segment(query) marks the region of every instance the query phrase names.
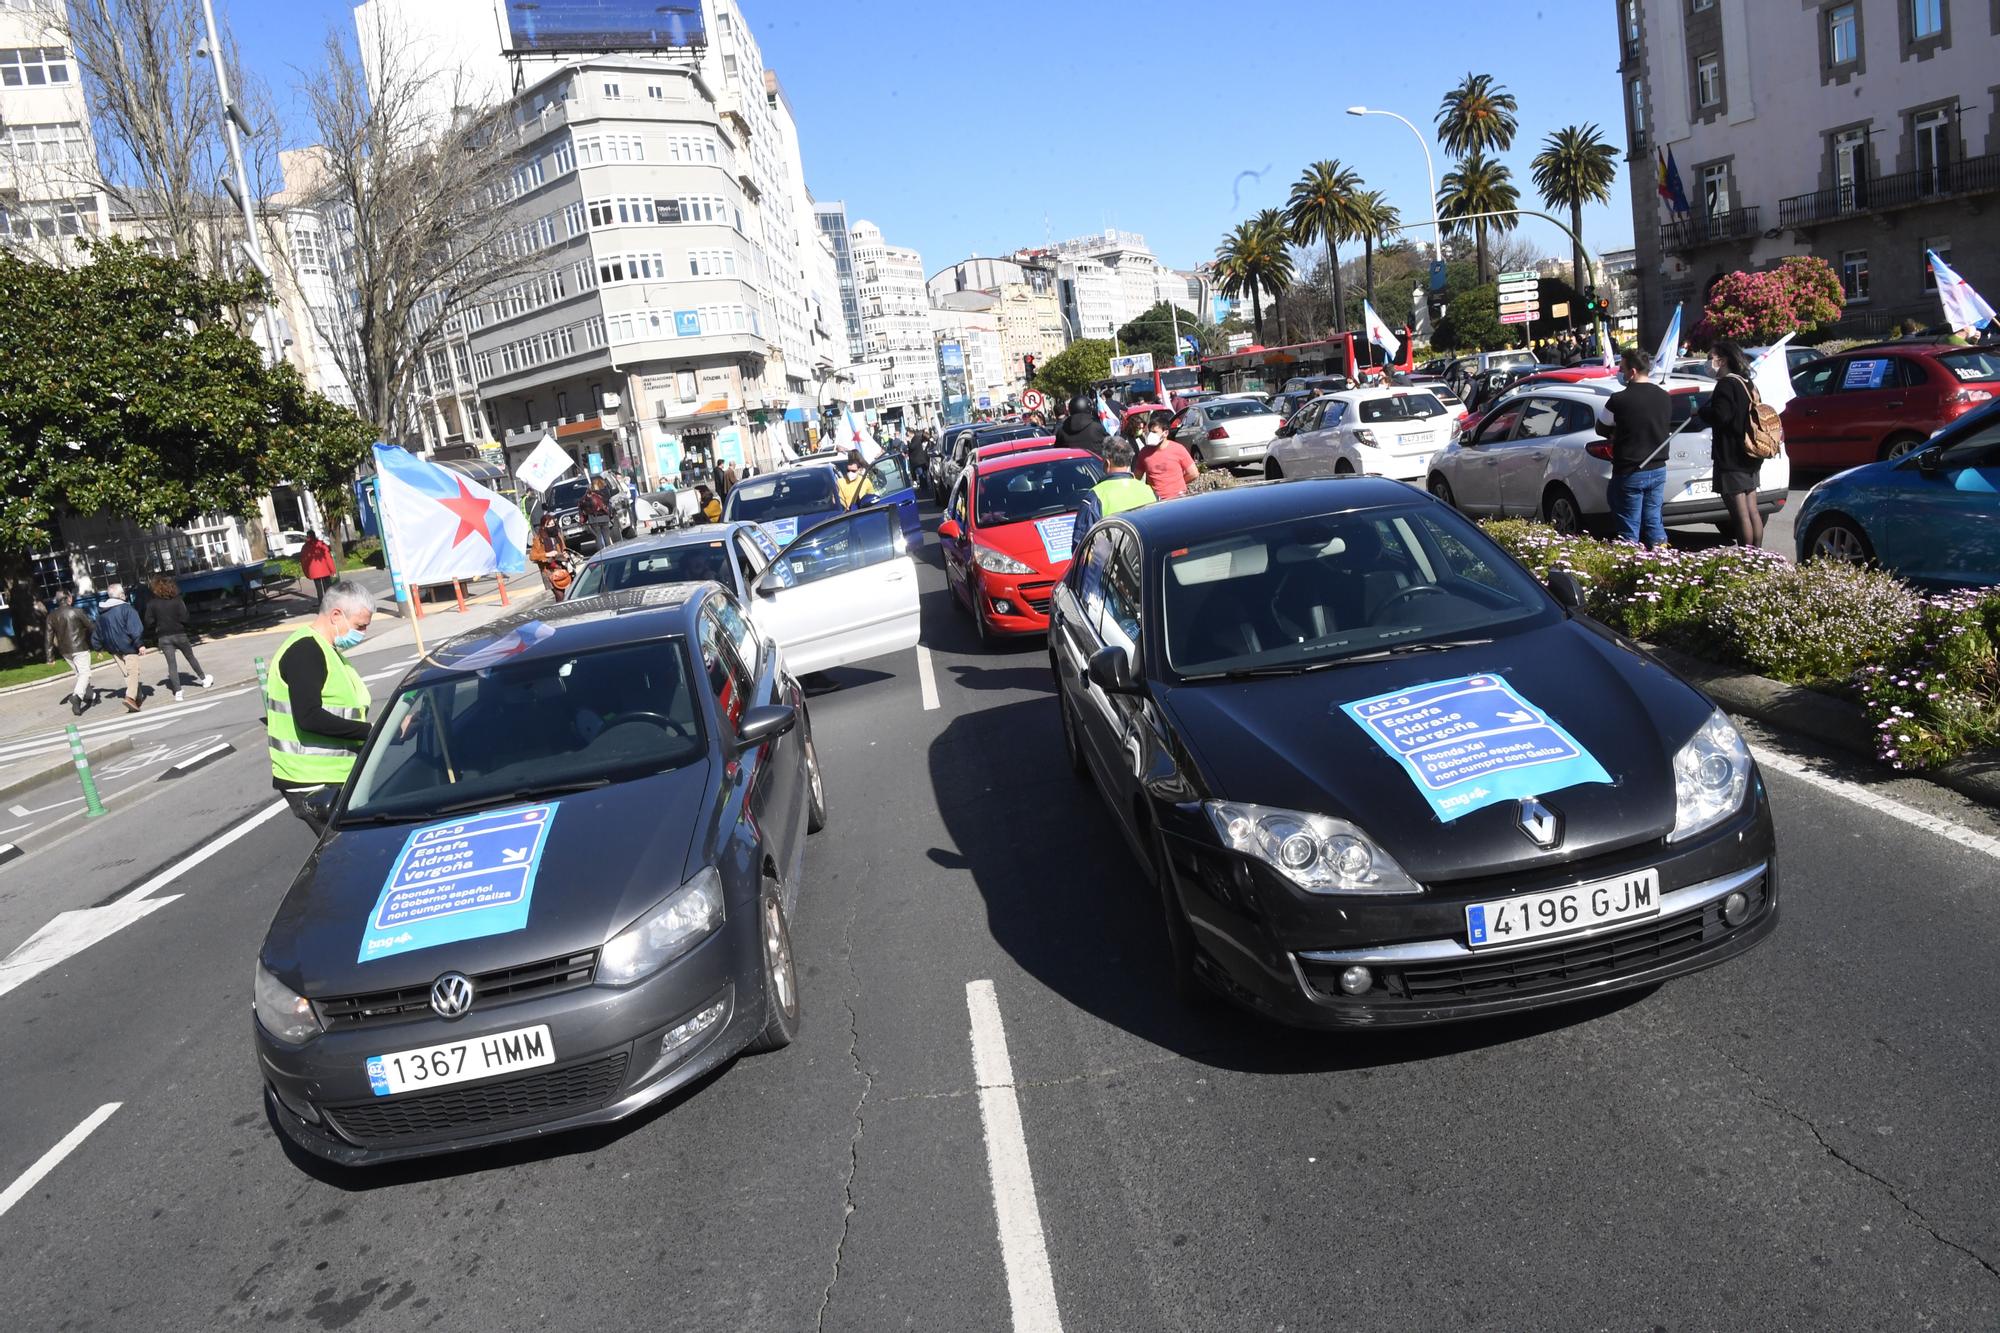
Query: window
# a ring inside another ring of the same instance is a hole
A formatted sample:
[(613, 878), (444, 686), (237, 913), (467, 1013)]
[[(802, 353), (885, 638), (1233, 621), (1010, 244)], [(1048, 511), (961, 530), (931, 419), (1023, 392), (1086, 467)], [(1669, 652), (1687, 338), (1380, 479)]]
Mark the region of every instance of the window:
[(1711, 53), (1699, 57), (1696, 66), (1696, 84), (1697, 104), (1702, 107), (1713, 107), (1721, 104), (1722, 90), (1719, 55)]
[(733, 651), (726, 646), (727, 635), (711, 606), (701, 614), (698, 632), (701, 658), (708, 682), (724, 720), (733, 727), (749, 702), (751, 685), (745, 670), (735, 659)]
[(70, 83), (71, 78), (68, 54), (61, 48), (36, 48), (0, 49), (0, 87), (42, 86)]
[(647, 92), (649, 100), (665, 100), (665, 93), (662, 85), (655, 83), (648, 85)]
[(1934, 252), (1947, 266), (1951, 263), (1951, 238), (1947, 236), (1924, 237), (1921, 243), (1924, 253), (1919, 255), (1923, 270), (1923, 290), (1927, 292), (1935, 292), (1937, 288), (1936, 273), (1929, 261), (1928, 253)]
[(1841, 257), (1841, 267), (1842, 283), (1846, 299), (1849, 303), (1866, 302), (1869, 298), (1869, 270), (1867, 249), (1843, 251)]
[(1136, 669), (1142, 604), (1141, 583), (1136, 545), (1129, 535), (1114, 534), (1115, 549), (1104, 579), (1104, 612), (1098, 629), (1106, 644), (1123, 647)]
[(602, 83), (602, 95), (608, 99), (620, 99), (622, 95), (620, 82), (608, 80)]
[(1643, 79), (1633, 78), (1628, 84), (1631, 129), (1634, 142), (1641, 145), (1645, 144), (1647, 132), (1645, 97)]
[(1858, 23), (1855, 3), (1844, 3), (1826, 10), (1826, 20), (1828, 63), (1834, 67), (1855, 62), (1859, 55)]
[(1910, 11), (1912, 40), (1921, 40), (1942, 35), (1943, 28), (1942, 0), (1907, 0)]
[(1731, 212), (1732, 202), (1729, 185), (1727, 164), (1715, 164), (1703, 168), (1701, 173), (1702, 193), (1705, 209), (1705, 217), (1714, 218)]
[(57, 163), (82, 160), (88, 156), (82, 125), (78, 123), (50, 123), (46, 124), (12, 124), (0, 129), (0, 150), (17, 163)]
[(1949, 116), (1946, 109), (1939, 108), (1917, 114), (1912, 120), (1912, 132), (1914, 141), (1918, 191), (1925, 194), (1944, 192), (1951, 188), (1950, 175), (1951, 158)]
[[(895, 509), (887, 506), (860, 511), (823, 525), (787, 546), (773, 567), (772, 579), (781, 587), (794, 587), (854, 572), (895, 559), (901, 554), (901, 536)], [(738, 505), (732, 502), (731, 517), (748, 518)], [(762, 476), (739, 483), (738, 489), (763, 482)], [(831, 472), (824, 473), (827, 492), (832, 492)]]
[(1835, 178), (1841, 192), (1842, 207), (1857, 207), (1863, 204), (1867, 133), (1865, 129), (1856, 128), (1840, 132), (1834, 139), (1834, 158)]
[(1693, 12), (1701, 12), (1709, 10), (1714, 7), (1714, 0), (1691, 0), (1691, 5), (1690, 7)]
[(557, 144), (554, 150), (553, 157), (558, 174), (565, 174), (576, 170), (576, 159), (574, 143), (568, 140), (563, 140)]

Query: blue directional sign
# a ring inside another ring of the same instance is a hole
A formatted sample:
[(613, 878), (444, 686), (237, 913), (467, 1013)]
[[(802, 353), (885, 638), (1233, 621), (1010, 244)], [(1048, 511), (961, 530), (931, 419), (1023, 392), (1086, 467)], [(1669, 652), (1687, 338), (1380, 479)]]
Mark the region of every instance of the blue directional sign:
[(389, 874), (366, 925), (357, 961), (362, 962), (459, 941), (520, 930), (526, 926), (541, 854), (558, 805), (550, 803), (482, 813), (419, 828), (409, 835)]
[(1581, 784), (1612, 782), (1602, 765), (1563, 728), (1497, 676), (1479, 675), (1434, 682), (1340, 706), (1402, 767), (1441, 820), (1448, 822), (1485, 806)]

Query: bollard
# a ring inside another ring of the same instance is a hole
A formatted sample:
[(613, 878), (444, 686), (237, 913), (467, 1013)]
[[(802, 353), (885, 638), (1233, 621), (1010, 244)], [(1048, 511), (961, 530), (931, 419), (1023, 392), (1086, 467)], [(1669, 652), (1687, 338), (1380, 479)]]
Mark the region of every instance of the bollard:
[(499, 604), (504, 607), (510, 605), (510, 600), (504, 574), (496, 573), (499, 595)]
[(84, 796), (87, 818), (95, 818), (105, 813), (77, 727), (72, 723), (66, 727), (68, 743)]
[(260, 692), (268, 693), (268, 682), (267, 677), (268, 669), (264, 658), (257, 656), (253, 660), (258, 681)]
[(461, 614), (465, 613), (466, 607), (462, 582), (455, 579), (453, 583), (457, 612)]

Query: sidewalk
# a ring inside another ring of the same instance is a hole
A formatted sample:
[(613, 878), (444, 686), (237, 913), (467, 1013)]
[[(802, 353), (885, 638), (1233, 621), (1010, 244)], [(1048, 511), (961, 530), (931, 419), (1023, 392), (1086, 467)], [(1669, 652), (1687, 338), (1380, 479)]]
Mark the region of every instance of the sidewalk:
[[(203, 669), (214, 677), (214, 688), (256, 682), (255, 658), (270, 662), (284, 638), (311, 618), (316, 610), (309, 583), (303, 583), (306, 595), (278, 595), (260, 605), (269, 622), (201, 638), (195, 651)], [(482, 580), (466, 585), (466, 611), (460, 614), (452, 600), (425, 602), (421, 628), (427, 648), (548, 597), (540, 580), (532, 571), (509, 581), (510, 606), (502, 608), (494, 580)], [(58, 702), (69, 693), (71, 678), (67, 673), (0, 693), (0, 741), (39, 734), (74, 720), (68, 707)], [(416, 639), (412, 628), (390, 596), (387, 575), (368, 570), (360, 580), (376, 594), (376, 612), (367, 639), (353, 658), (365, 673), (409, 654)], [(174, 702), (165, 685), (166, 661), (159, 651), (149, 645), (141, 661), (141, 682), (153, 692), (146, 698), (143, 713), (172, 710)], [(123, 705), (110, 695), (123, 689), (123, 676), (115, 660), (95, 667), (92, 682), (103, 693), (99, 704), (85, 715), (94, 719), (124, 715)], [(189, 684), (186, 697), (195, 699), (202, 691)]]

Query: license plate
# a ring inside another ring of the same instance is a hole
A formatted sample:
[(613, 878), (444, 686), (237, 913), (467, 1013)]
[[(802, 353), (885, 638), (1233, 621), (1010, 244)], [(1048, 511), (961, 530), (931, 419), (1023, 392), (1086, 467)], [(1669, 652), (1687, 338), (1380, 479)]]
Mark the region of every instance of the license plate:
[(1711, 479), (1698, 479), (1688, 483), (1680, 497), (1685, 499), (1709, 497), (1715, 495)]
[(443, 1086), (553, 1063), (555, 1056), (547, 1025), (534, 1026), (475, 1037), (460, 1041), (369, 1057), (365, 1064), (373, 1094), (377, 1096), (389, 1096), (404, 1092)]
[(1510, 945), (1589, 931), (1609, 923), (1657, 916), (1660, 894), (1657, 869), (1649, 869), (1629, 875), (1467, 906), (1465, 910), (1469, 946), (1476, 948)]
[(1402, 444), (1407, 447), (1426, 446), (1435, 443), (1435, 432), (1422, 432), (1424, 433), (1407, 434), (1401, 437)]

